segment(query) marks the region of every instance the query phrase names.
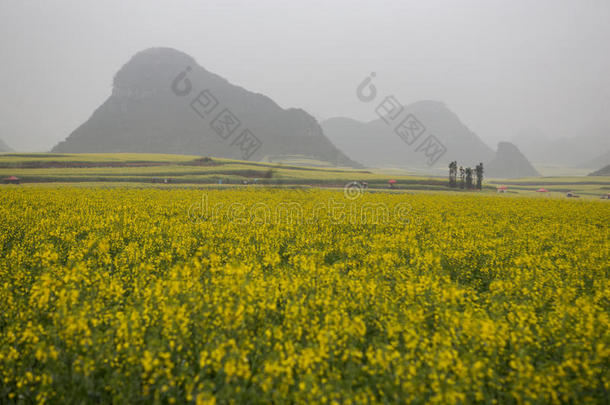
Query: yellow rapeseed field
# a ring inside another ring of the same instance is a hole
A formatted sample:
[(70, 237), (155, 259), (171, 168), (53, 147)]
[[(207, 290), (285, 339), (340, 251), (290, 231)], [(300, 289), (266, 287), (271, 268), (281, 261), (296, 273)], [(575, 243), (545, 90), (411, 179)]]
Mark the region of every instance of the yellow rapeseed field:
[(0, 190), (0, 403), (337, 403), (607, 403), (610, 393), (610, 205), (604, 202), (460, 195), (420, 195), (369, 193), (347, 197), (340, 191), (252, 190), (213, 191), (110, 188), (5, 187)]

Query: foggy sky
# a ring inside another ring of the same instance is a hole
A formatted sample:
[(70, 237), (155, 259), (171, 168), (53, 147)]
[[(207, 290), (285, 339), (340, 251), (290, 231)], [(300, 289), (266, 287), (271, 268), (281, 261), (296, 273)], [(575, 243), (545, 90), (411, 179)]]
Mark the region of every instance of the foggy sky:
[(394, 94), (404, 105), (421, 99), (443, 101), (477, 134), (494, 149), (498, 140), (509, 140), (525, 129), (552, 137), (581, 135), (597, 128), (610, 127), (610, 0), (568, 1), (497, 1), (491, 0), (443, 1), (219, 1), (166, 1), (0, 0), (0, 138), (17, 150), (46, 151), (83, 123), (110, 94), (113, 75), (136, 52), (154, 46), (169, 46), (190, 54), (205, 68), (249, 90), (265, 94), (284, 107), (302, 107), (319, 119), (342, 116), (365, 120), (375, 119), (374, 107), (357, 100), (354, 89), (371, 72), (377, 73), (376, 85), (381, 94)]

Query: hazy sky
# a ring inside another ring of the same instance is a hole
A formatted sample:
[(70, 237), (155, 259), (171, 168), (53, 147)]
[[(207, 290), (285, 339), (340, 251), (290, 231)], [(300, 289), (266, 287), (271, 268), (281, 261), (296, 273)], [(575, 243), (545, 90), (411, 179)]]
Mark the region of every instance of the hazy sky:
[(174, 47), (193, 56), (204, 67), (249, 90), (266, 94), (284, 107), (302, 107), (318, 118), (345, 116), (366, 120), (375, 118), (373, 106), (361, 103), (355, 96), (356, 86), (373, 70), (377, 75), (376, 84), (381, 94), (394, 94), (404, 105), (422, 99), (441, 100), (492, 147), (499, 140), (510, 139), (523, 129), (536, 128), (549, 136), (576, 136), (601, 126), (610, 127), (610, 0), (536, 1), (532, 0), (404, 1), (213, 1), (151, 1), (106, 0), (102, 1), (0, 0), (0, 137), (17, 150), (47, 150), (81, 124), (110, 94), (113, 74), (137, 51), (154, 46)]

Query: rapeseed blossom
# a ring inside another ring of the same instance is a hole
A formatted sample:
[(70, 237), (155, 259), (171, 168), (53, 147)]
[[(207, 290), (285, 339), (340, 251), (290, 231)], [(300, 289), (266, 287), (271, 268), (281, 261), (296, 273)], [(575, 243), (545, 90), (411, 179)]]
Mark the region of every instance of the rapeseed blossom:
[(296, 221), (260, 221), (261, 217), (233, 220), (226, 212), (213, 219), (193, 221), (187, 209), (202, 197), (199, 190), (180, 190), (28, 187), (0, 193), (0, 379), (0, 402), (235, 403), (381, 403), (386, 402), (445, 403), (604, 403), (610, 392), (610, 207), (602, 202), (450, 195), (363, 194), (356, 203), (385, 204), (389, 211), (409, 205), (408, 220), (340, 221), (313, 211), (330, 201), (341, 202), (341, 192), (282, 190), (207, 191), (208, 202), (273, 208), (288, 201), (302, 207), (303, 217)]

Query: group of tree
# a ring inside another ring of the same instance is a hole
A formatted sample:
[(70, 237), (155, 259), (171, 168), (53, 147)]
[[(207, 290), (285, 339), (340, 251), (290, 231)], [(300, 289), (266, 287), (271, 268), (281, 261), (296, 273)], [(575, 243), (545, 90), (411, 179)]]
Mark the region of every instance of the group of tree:
[[(483, 163), (479, 163), (474, 169), (468, 167), (458, 166), (457, 161), (452, 161), (449, 165), (449, 186), (453, 188), (470, 189), (482, 189), (483, 174), (484, 172), (483, 167)], [(474, 182), (474, 177), (476, 177), (476, 185)], [(458, 172), (459, 174), (459, 184), (458, 181)]]

